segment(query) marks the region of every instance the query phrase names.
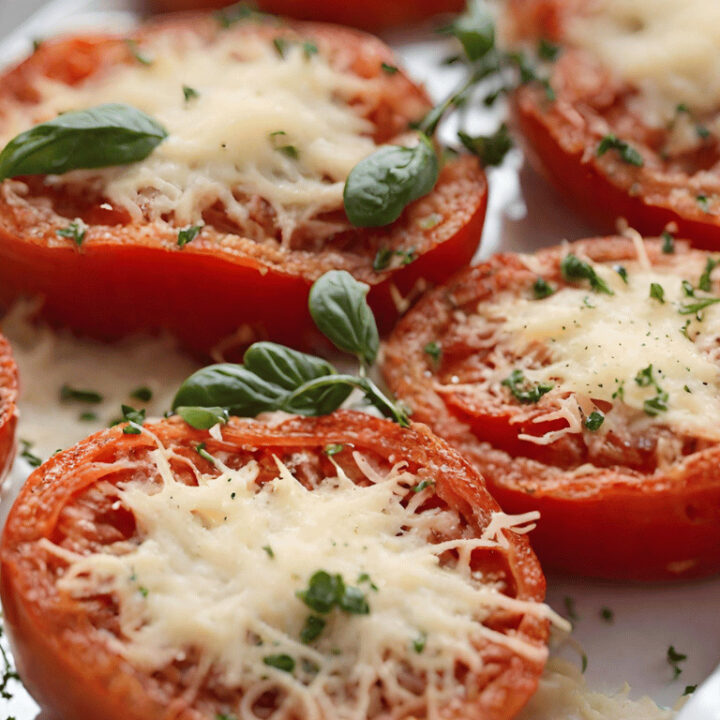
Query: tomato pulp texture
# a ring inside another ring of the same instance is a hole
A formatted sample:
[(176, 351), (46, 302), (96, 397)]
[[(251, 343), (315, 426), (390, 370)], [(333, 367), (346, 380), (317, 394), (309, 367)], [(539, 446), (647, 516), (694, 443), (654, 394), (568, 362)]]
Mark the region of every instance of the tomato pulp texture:
[[(503, 254), (461, 273), (449, 283), (428, 293), (400, 322), (385, 347), (383, 371), (390, 388), (413, 409), (413, 420), (427, 423), (476, 465), (491, 491), (506, 512), (519, 513), (538, 509), (542, 517), (532, 535), (533, 545), (546, 569), (589, 576), (646, 580), (687, 578), (720, 571), (720, 446), (705, 439), (678, 433), (660, 423), (647, 432), (637, 432), (629, 424), (603, 436), (584, 429), (542, 446), (518, 437), (523, 433), (538, 435), (567, 426), (566, 419), (533, 423), (533, 419), (549, 409), (518, 402), (504, 387), (499, 397), (487, 394), (473, 400), (459, 392), (438, 392), (438, 384), (473, 383), (494, 349), (480, 330), (468, 331), (481, 309), (501, 293), (530, 298), (538, 276), (519, 255)], [(620, 263), (637, 259), (635, 245), (626, 238), (597, 238), (540, 251), (535, 255), (543, 276), (554, 289), (567, 286), (559, 262), (569, 251), (597, 262)], [(663, 255), (660, 242), (646, 243), (651, 260), (671, 267), (688, 246), (677, 242), (675, 255)], [(667, 468), (658, 461), (660, 443), (680, 440), (682, 455)]]
[[(260, 0), (256, 6), (261, 10), (303, 20), (328, 22), (357, 27), (371, 31), (377, 31), (420, 23), (439, 14), (460, 12), (465, 6), (464, 0), (395, 0), (391, 2), (384, 0), (372, 0), (364, 2), (357, 0), (346, 0), (342, 2), (334, 2), (330, 0)], [(161, 11), (180, 11), (207, 8), (221, 8), (229, 4), (223, 0), (148, 0), (148, 5), (153, 9)]]
[[(514, 93), (513, 112), (517, 126), (525, 139), (529, 159), (544, 173), (570, 205), (588, 217), (604, 232), (615, 232), (618, 218), (625, 218), (630, 225), (646, 235), (658, 235), (670, 224), (679, 237), (688, 238), (698, 247), (716, 250), (720, 247), (720, 206), (715, 205), (720, 192), (720, 176), (717, 170), (719, 154), (717, 139), (710, 135), (692, 152), (674, 153), (667, 150), (671, 128), (650, 127), (637, 108), (638, 88), (628, 85), (586, 52), (568, 43), (565, 36), (566, 23), (589, 6), (588, 0), (511, 0), (507, 6), (507, 20), (514, 40), (536, 45), (542, 39), (559, 44), (559, 56), (549, 67), (549, 81), (555, 98), (550, 100), (546, 89), (536, 82), (523, 85)], [(641, 154), (642, 165), (627, 162), (617, 150), (611, 149), (599, 156), (598, 151), (603, 138), (611, 134)], [(714, 117), (697, 119), (699, 126)]]
[[(235, 233), (220, 206), (205, 211), (203, 232), (183, 248), (178, 245), (178, 228), (162, 223), (132, 221), (124, 208), (114, 207), (90, 192), (64, 193), (53, 190), (42, 175), (4, 181), (0, 187), (0, 304), (7, 305), (22, 294), (43, 296), (42, 314), (51, 322), (107, 341), (138, 331), (168, 328), (189, 348), (200, 353), (244, 347), (256, 339), (272, 339), (305, 349), (319, 342), (306, 307), (311, 283), (329, 269), (344, 269), (371, 286), (368, 298), (382, 330), (388, 330), (421, 289), (442, 281), (470, 261), (478, 245), (486, 209), (487, 183), (477, 159), (465, 155), (444, 165), (434, 191), (408, 206), (395, 224), (375, 229), (348, 229), (328, 238), (318, 249), (312, 237), (298, 240), (297, 247), (282, 248), (274, 215), (262, 198), (247, 198), (267, 228), (267, 239), (259, 242)], [(224, 30), (211, 16), (182, 17), (147, 25), (136, 34), (137, 43), (160, 33), (198, 32), (210, 44), (219, 33), (237, 33), (239, 43), (249, 32), (272, 40), (288, 33), (312, 40), (328, 59), (352, 56), (351, 70), (360, 76), (376, 79), (381, 88), (368, 111), (379, 144), (406, 134), (408, 123), (421, 117), (431, 106), (425, 93), (401, 71), (388, 73), (382, 65), (397, 65), (391, 50), (379, 40), (358, 31), (328, 25), (295, 23), (275, 24), (238, 23)], [(45, 76), (68, 84), (88, 82), (116, 64), (137, 62), (125, 37), (88, 36), (45, 41), (32, 56), (2, 76), (0, 102), (37, 102), (34, 84)], [(56, 234), (77, 217), (88, 225), (82, 244)], [(391, 259), (385, 268), (372, 269), (379, 251)]]
[[(222, 441), (205, 432), (194, 430), (176, 417), (147, 427), (152, 433), (124, 434), (122, 425), (105, 430), (52, 457), (31, 476), (12, 509), (3, 535), (1, 587), (5, 621), (20, 675), (38, 703), (62, 720), (155, 720), (159, 718), (214, 719), (218, 711), (243, 693), (239, 688), (219, 688), (213, 684), (213, 672), (206, 673), (198, 688), (192, 664), (178, 661), (150, 675), (130, 666), (109, 648), (105, 633), (117, 634), (117, 603), (110, 595), (81, 600), (59, 592), (56, 583), (66, 564), (43, 546), (47, 540), (78, 553), (89, 553), (124, 538), (132, 541), (138, 534), (134, 514), (117, 502), (117, 483), (157, 475), (148, 455), (159, 441), (176, 455), (170, 466), (175, 476), (194, 485), (196, 476), (188, 469), (188, 459), (209, 474), (216, 466), (199, 457), (196, 448), (201, 441), (209, 454), (223, 454), (228, 467), (241, 466), (253, 459), (261, 465), (259, 484), (277, 476), (275, 457), (287, 463), (301, 454), (303, 461), (293, 466), (296, 477), (310, 489), (315, 478), (335, 475), (334, 461), (356, 482), (364, 483), (352, 455), (359, 451), (378, 469), (386, 471), (403, 458), (412, 472), (421, 469), (436, 481), (432, 507), (446, 506), (458, 511), (465, 532), (478, 537), (498, 508), (474, 468), (421, 424), (408, 429), (358, 412), (342, 411), (319, 418), (293, 418), (277, 424), (234, 418), (222, 428)], [(473, 716), (491, 720), (509, 720), (535, 691), (542, 666), (489, 641), (477, 647), (484, 661), (475, 697), (462, 704), (468, 715), (454, 714), (447, 717)], [(473, 550), (473, 567), (505, 588), (507, 595), (529, 601), (542, 601), (545, 589), (544, 576), (525, 536), (504, 530), (507, 546)], [(492, 612), (486, 624), (499, 632), (509, 633), (542, 647), (548, 636), (547, 622), (527, 613)], [(330, 459), (324, 449), (329, 445), (342, 447)]]
[(16, 404), (18, 396), (18, 381), (17, 368), (14, 361), (9, 342), (0, 334), (0, 486), (9, 470), (15, 455), (15, 434), (18, 416)]

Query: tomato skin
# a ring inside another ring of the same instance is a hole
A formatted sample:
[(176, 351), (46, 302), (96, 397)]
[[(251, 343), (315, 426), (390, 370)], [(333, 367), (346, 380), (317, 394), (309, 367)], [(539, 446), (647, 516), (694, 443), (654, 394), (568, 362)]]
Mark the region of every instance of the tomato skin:
[[(169, 329), (191, 350), (202, 355), (240, 350), (255, 340), (272, 339), (309, 350), (322, 343), (306, 308), (311, 284), (328, 269), (344, 269), (372, 287), (368, 297), (383, 331), (391, 328), (405, 306), (396, 297), (415, 293), (425, 284), (439, 283), (469, 262), (479, 244), (487, 200), (487, 182), (477, 159), (466, 155), (445, 165), (433, 192), (409, 206), (395, 224), (380, 229), (352, 229), (329, 239), (322, 250), (297, 249), (281, 250), (206, 225), (199, 237), (181, 249), (177, 244), (177, 229), (146, 223), (132, 223), (122, 209), (96, 204), (76, 210), (56, 212), (20, 202), (6, 191), (8, 181), (0, 186), (0, 306), (10, 304), (21, 295), (39, 295), (45, 299), (40, 313), (53, 324), (108, 341), (135, 332)], [(388, 142), (406, 130), (407, 124), (431, 106), (426, 94), (400, 71), (389, 76), (380, 69), (380, 62), (396, 63), (393, 54), (385, 44), (358, 31), (321, 24), (295, 24), (290, 26), (330, 48), (353, 49), (354, 71), (391, 84), (375, 112), (377, 142)], [(0, 96), (32, 102), (31, 81), (43, 74), (73, 84), (98, 70), (127, 60), (127, 43), (110, 36), (91, 36), (44, 42), (35, 54), (4, 75)], [(142, 28), (137, 37), (147, 37), (156, 32), (218, 32), (215, 22), (203, 16), (176, 18)], [(374, 256), (382, 249), (414, 250), (414, 261), (404, 266), (396, 258), (387, 270), (373, 271)], [(77, 215), (89, 226), (81, 248), (55, 234)], [(253, 26), (237, 32), (277, 33), (276, 27)], [(436, 226), (424, 227), (422, 221), (434, 214), (439, 220)]]
[[(357, 27), (367, 30), (376, 31), (418, 23), (439, 14), (461, 12), (465, 6), (464, 0), (396, 0), (389, 2), (382, 0), (372, 0), (364, 2), (357, 0), (345, 0), (345, 2), (333, 2), (333, 0), (261, 0), (256, 4), (259, 9), (267, 12), (305, 20), (329, 22)], [(151, 8), (160, 11), (180, 11), (204, 8), (220, 8), (229, 4), (224, 0), (150, 0)]]
[[(564, 27), (571, 18), (584, 12), (589, 0), (511, 0), (507, 5), (507, 19), (513, 37), (533, 44), (543, 37), (557, 43), (563, 48), (559, 59), (551, 66), (549, 79), (556, 96), (555, 102), (549, 102), (544, 89), (534, 84), (522, 86), (515, 92), (511, 107), (516, 126), (523, 136), (529, 159), (557, 189), (569, 205), (591, 220), (600, 232), (615, 232), (617, 218), (623, 218), (643, 235), (656, 237), (672, 222), (677, 236), (690, 239), (696, 247), (715, 250), (720, 246), (720, 216), (714, 212), (705, 212), (695, 197), (703, 193), (712, 198), (717, 194), (720, 183), (713, 167), (705, 167), (701, 159), (714, 157), (716, 146), (700, 147), (697, 158), (675, 162), (664, 157), (657, 140), (658, 130), (645, 125), (629, 108), (628, 100), (638, 92), (582, 53), (564, 44)], [(597, 148), (602, 136), (612, 131), (643, 152), (644, 167), (635, 167), (621, 161), (610, 152), (598, 158)]]
[[(631, 446), (623, 446), (624, 461), (600, 466), (595, 472), (578, 475), (574, 470), (589, 461), (579, 436), (569, 436), (543, 447), (517, 437), (533, 425), (518, 423), (515, 404), (471, 408), (435, 390), (436, 371), (423, 349), (428, 342), (438, 342), (453, 354), (452, 314), (489, 300), (499, 291), (531, 287), (536, 276), (516, 255), (495, 255), (490, 261), (462, 272), (448, 283), (431, 291), (401, 320), (384, 347), (383, 373), (392, 391), (411, 406), (414, 420), (426, 423), (479, 468), (491, 492), (507, 513), (541, 511), (541, 519), (532, 534), (532, 543), (546, 570), (592, 577), (651, 581), (682, 579), (720, 573), (720, 447), (714, 445), (695, 451), (663, 472), (643, 467), (644, 457)], [(613, 262), (635, 257), (630, 239), (606, 237), (541, 251), (537, 257), (556, 258), (574, 249), (599, 261)], [(676, 253), (687, 252), (687, 246), (677, 242)], [(650, 250), (660, 256), (659, 244)]]
[(18, 394), (18, 377), (17, 370), (8, 341), (0, 334), (0, 487), (8, 472), (14, 459), (16, 446), (15, 439), (15, 434), (18, 416), (17, 404)]
[[(93, 636), (90, 619), (74, 608), (73, 600), (58, 595), (46, 564), (39, 560), (39, 542), (44, 538), (56, 539), (68, 530), (60, 521), (61, 510), (108, 476), (100, 468), (129, 455), (136, 460), (155, 444), (148, 434), (126, 435), (118, 426), (98, 433), (53, 457), (31, 475), (10, 513), (2, 538), (0, 585), (5, 624), (21, 678), (40, 705), (59, 720), (95, 720), (100, 716), (115, 720), (215, 720), (210, 708), (201, 711), (180, 699), (175, 688), (133, 669)], [(438, 498), (459, 511), (475, 532), (480, 532), (498, 508), (473, 467), (421, 424), (406, 430), (392, 423), (352, 411), (342, 411), (320, 418), (290, 418), (277, 425), (233, 418), (223, 428), (223, 441), (214, 440), (207, 432), (194, 430), (175, 417), (147, 427), (166, 446), (192, 453), (199, 442), (205, 442), (209, 451), (240, 452), (260, 457), (299, 451), (321, 454), (325, 445), (338, 443), (372, 454), (391, 464), (403, 458), (434, 473)], [(485, 720), (509, 720), (534, 692), (542, 666), (490, 644), (487, 652), (503, 669), (493, 676), (491, 686), (481, 692), (477, 702), (464, 708), (462, 716)], [(546, 581), (525, 536), (510, 532), (505, 535), (509, 543), (508, 551), (487, 558), (488, 568), (505, 573), (509, 593), (519, 598), (540, 601), (544, 596)], [(517, 633), (542, 646), (548, 635), (547, 622), (526, 614), (518, 620)], [(112, 509), (99, 506), (95, 515), (103, 521)], [(506, 614), (500, 612), (499, 626), (509, 622)]]

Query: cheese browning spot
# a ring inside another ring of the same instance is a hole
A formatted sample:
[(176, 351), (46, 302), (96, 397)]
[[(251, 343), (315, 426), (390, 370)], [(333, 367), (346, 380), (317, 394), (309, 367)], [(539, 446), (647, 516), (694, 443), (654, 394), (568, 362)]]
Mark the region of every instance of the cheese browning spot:
[[(107, 546), (104, 552), (81, 557), (43, 540), (44, 547), (69, 563), (57, 586), (77, 599), (111, 593), (117, 600), (121, 633), (108, 639), (111, 647), (134, 665), (152, 673), (185, 656), (191, 650), (200, 654), (199, 662), (230, 690), (258, 688), (281, 693), (284, 700), (276, 715), (320, 720), (328, 714), (343, 720), (364, 720), (381, 715), (380, 708), (389, 706), (439, 719), (449, 704), (457, 703), (477, 689), (457, 679), (456, 667), (469, 667), (468, 677), (482, 670), (481, 648), (492, 642), (539, 663), (545, 660), (546, 648), (483, 625), (495, 610), (556, 619), (547, 606), (506, 597), (502, 580), (484, 578), (470, 567), (473, 549), (507, 547), (506, 532), (528, 532), (537, 512), (515, 517), (495, 512), (482, 537), (469, 537), (456, 512), (436, 507), (419, 511), (433, 490), (429, 477), (422, 480), (401, 462), (383, 473), (356, 451), (352, 455), (365, 484), (355, 484), (337, 464), (335, 475), (316, 478), (312, 490), (301, 484), (278, 458), (275, 478), (258, 486), (259, 466), (254, 460), (235, 470), (225, 465), (223, 453), (213, 452), (214, 465), (205, 474), (194, 468), (197, 486), (178, 481), (170, 466), (173, 453), (160, 446), (149, 454), (155, 481), (130, 481), (120, 487), (120, 502), (135, 515), (138, 541)], [(425, 483), (425, 492), (412, 492)]]

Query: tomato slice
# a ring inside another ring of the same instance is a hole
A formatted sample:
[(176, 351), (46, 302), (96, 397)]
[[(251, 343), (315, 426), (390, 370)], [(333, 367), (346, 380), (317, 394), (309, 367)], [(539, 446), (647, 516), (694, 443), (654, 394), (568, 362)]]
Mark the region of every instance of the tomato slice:
[[(539, 275), (556, 291), (572, 286), (561, 271), (561, 260), (571, 253), (599, 264), (624, 266), (637, 260), (637, 246), (629, 239), (609, 236), (540, 251), (533, 256), (498, 255), (429, 293), (401, 321), (385, 346), (383, 372), (392, 390), (413, 408), (413, 420), (427, 423), (476, 465), (492, 493), (506, 512), (540, 511), (541, 517), (532, 543), (546, 569), (589, 576), (649, 580), (693, 577), (720, 571), (720, 479), (717, 468), (720, 446), (700, 429), (662, 421), (662, 406), (655, 423), (647, 420), (654, 408), (636, 410), (633, 420), (623, 420), (625, 401), (596, 401), (582, 411), (582, 423), (574, 430), (563, 410), (563, 395), (515, 399), (505, 383), (488, 386), (487, 380), (498, 367), (509, 377), (512, 367), (544, 367), (554, 363), (552, 344), (533, 346), (531, 363), (512, 356), (507, 369), (501, 361), (502, 353), (492, 319), (499, 297), (514, 303), (530, 302)], [(674, 254), (663, 254), (660, 241), (646, 241), (645, 249), (653, 266), (671, 271), (690, 260), (702, 270), (709, 255), (689, 250), (686, 243), (676, 243)], [(684, 343), (681, 333), (686, 314), (668, 298), (671, 330)], [(615, 409), (614, 420), (598, 433), (585, 424), (592, 408), (606, 419)], [(597, 350), (605, 359), (624, 354), (620, 346)], [(672, 362), (672, 356), (640, 357), (642, 364)], [(572, 390), (567, 395), (581, 409), (583, 393)], [(568, 372), (576, 374), (582, 361), (568, 358)], [(588, 289), (588, 309), (600, 297)], [(608, 371), (619, 373), (617, 361), (607, 361)], [(643, 285), (643, 302), (660, 302), (649, 297)], [(642, 378), (629, 381), (628, 388), (645, 382)], [(638, 332), (645, 331), (628, 326), (626, 333)], [(546, 313), (563, 312), (554, 305)], [(584, 310), (578, 300), (578, 316)]]
[[(439, 14), (461, 12), (465, 6), (463, 0), (396, 0), (390, 3), (377, 0), (363, 3), (353, 0), (340, 3), (327, 0), (262, 0), (256, 4), (260, 10), (303, 20), (330, 22), (375, 31), (392, 28), (397, 28), (418, 23)], [(203, 8), (220, 8), (228, 4), (220, 0), (152, 0), (151, 6), (160, 11), (182, 11)]]
[[(329, 269), (344, 269), (372, 287), (368, 297), (382, 329), (389, 329), (411, 300), (428, 285), (440, 282), (469, 262), (479, 243), (487, 201), (487, 182), (477, 159), (467, 156), (446, 163), (434, 191), (409, 206), (395, 223), (384, 228), (341, 230), (322, 241), (304, 230), (289, 248), (277, 241), (276, 218), (265, 208), (261, 197), (246, 200), (267, 232), (266, 240), (251, 239), (234, 229), (220, 206), (205, 211), (203, 232), (182, 248), (178, 246), (178, 227), (146, 220), (131, 220), (126, 210), (92, 193), (59, 189), (40, 175), (0, 185), (0, 304), (7, 305), (20, 295), (40, 295), (45, 299), (41, 312), (50, 322), (102, 339), (113, 339), (138, 331), (169, 329), (189, 348), (205, 355), (214, 349), (221, 353), (267, 338), (307, 349), (319, 340), (306, 307), (311, 284)], [(241, 23), (224, 30), (208, 15), (163, 21), (143, 27), (136, 40), (197, 33), (208, 43), (222, 33), (236, 33), (239, 44), (250, 35), (271, 41), (288, 31), (311, 40), (327, 58), (374, 82), (372, 97), (357, 99), (374, 128), (375, 142), (401, 141), (410, 121), (419, 119), (431, 106), (426, 94), (401, 71), (389, 73), (381, 66), (398, 64), (389, 48), (378, 40), (354, 30), (319, 24), (288, 23), (277, 25)], [(125, 39), (99, 35), (47, 41), (29, 58), (3, 75), (0, 105), (37, 102), (36, 83), (44, 77), (74, 85), (121, 63), (133, 62)], [(78, 217), (89, 227), (79, 248), (71, 238), (56, 235)], [(385, 266), (374, 263), (378, 253), (385, 254)]]
[[(218, 467), (198, 455), (198, 445), (233, 469), (255, 461), (260, 469), (254, 482), (258, 490), (278, 477), (277, 459), (291, 469), (295, 480), (311, 491), (337, 474), (336, 462), (352, 482), (369, 490), (376, 486), (361, 471), (355, 456), (360, 452), (377, 474), (387, 473), (402, 460), (411, 472), (435, 481), (433, 495), (407, 514), (452, 510), (457, 525), (427, 539), (431, 544), (456, 537), (480, 537), (499, 509), (488, 493), (478, 473), (450, 447), (419, 424), (409, 429), (353, 411), (340, 411), (327, 417), (256, 420), (231, 419), (222, 429), (222, 440), (191, 428), (177, 418), (150, 425), (140, 434), (124, 434), (122, 425), (100, 432), (50, 459), (31, 476), (11, 511), (2, 539), (2, 597), (5, 621), (20, 676), (39, 704), (61, 720), (90, 720), (96, 718), (147, 720), (172, 717), (214, 720), (220, 712), (233, 714), (247, 688), (220, 686), (213, 668), (198, 678), (193, 647), (184, 649), (182, 657), (155, 671), (141, 670), (119, 655), (118, 599), (110, 593), (82, 597), (57, 588), (69, 565), (65, 551), (87, 557), (122, 540), (128, 550), (144, 540), (138, 519), (118, 495), (123, 483), (158, 482), (158, 468), (149, 454), (161, 444), (169, 452), (171, 473), (181, 484), (198, 485), (191, 463), (208, 478), (221, 476)], [(509, 720), (534, 692), (544, 663), (515, 651), (515, 642), (527, 642), (544, 656), (548, 632), (547, 621), (523, 604), (517, 609), (490, 610), (484, 627), (513, 638), (508, 647), (494, 639), (477, 643), (477, 677), (468, 682), (468, 668), (456, 666), (458, 701), (446, 718), (479, 717), (490, 720)], [(531, 603), (543, 600), (545, 585), (543, 574), (525, 536), (501, 529), (502, 542), (472, 549), (471, 568), (506, 596)], [(273, 717), (271, 692), (265, 695), (267, 717)], [(428, 699), (416, 688), (421, 712)], [(403, 504), (417, 495), (410, 486)], [(322, 549), (317, 556), (331, 563)], [(62, 551), (49, 551), (49, 541)], [(257, 582), (264, 582), (259, 568)], [(376, 717), (380, 707), (367, 715)]]
[[(567, 202), (593, 221), (600, 231), (614, 232), (618, 218), (625, 218), (631, 226), (646, 235), (659, 235), (670, 223), (679, 237), (687, 238), (700, 248), (717, 249), (720, 245), (720, 217), (715, 206), (719, 186), (716, 167), (718, 156), (718, 142), (711, 134), (694, 150), (672, 151), (668, 149), (672, 128), (659, 128), (648, 124), (637, 108), (641, 90), (621, 80), (595, 58), (570, 43), (565, 35), (568, 24), (592, 5), (587, 0), (514, 0), (507, 5), (507, 22), (515, 40), (533, 45), (544, 39), (558, 44), (562, 51), (547, 72), (556, 99), (549, 101), (546, 91), (537, 82), (522, 86), (514, 94), (513, 111), (517, 126), (525, 138), (530, 161), (546, 175)], [(641, 168), (626, 162), (614, 151), (597, 156), (601, 139), (612, 133), (641, 153), (643, 161)], [(697, 118), (700, 127), (705, 118)]]
[(15, 435), (18, 413), (16, 405), (18, 394), (18, 383), (17, 368), (14, 361), (9, 342), (0, 334), (0, 486), (9, 470), (15, 455)]

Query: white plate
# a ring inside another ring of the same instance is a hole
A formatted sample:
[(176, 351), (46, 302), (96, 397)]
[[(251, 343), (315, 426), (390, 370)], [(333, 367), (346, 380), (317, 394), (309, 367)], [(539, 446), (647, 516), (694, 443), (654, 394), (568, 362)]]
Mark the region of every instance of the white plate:
[[(565, 577), (549, 577), (548, 582), (548, 602), (563, 613), (567, 597), (573, 601), (578, 617), (574, 636), (588, 657), (587, 681), (590, 687), (603, 691), (615, 690), (627, 682), (633, 687), (632, 695), (648, 694), (663, 706), (675, 706), (686, 685), (698, 684), (710, 674), (720, 659), (720, 579), (713, 579), (669, 585), (612, 584)], [(564, 206), (559, 196), (523, 163), (520, 151), (512, 151), (502, 168), (490, 171), (490, 206), (479, 259), (499, 250), (528, 251), (560, 241), (594, 235), (593, 230)], [(33, 39), (79, 28), (105, 28), (117, 31), (133, 25), (132, 0), (53, 0), (0, 42), (0, 63), (10, 62), (28, 53)], [(436, 68), (443, 51), (437, 39), (396, 36), (390, 39), (417, 80), (424, 81), (434, 96), (441, 97), (452, 88), (456, 70)], [(11, 702), (0, 700), (0, 716), (13, 715), (19, 720), (32, 720), (38, 710), (28, 695), (19, 691)], [(0, 25), (5, 31), (11, 23), (19, 23), (28, 7), (40, 5), (39, 0), (0, 0)], [(487, 131), (497, 124), (497, 112), (480, 111), (465, 118), (472, 131)], [(674, 680), (665, 656), (670, 645), (688, 656), (680, 677)], [(16, 490), (30, 469), (22, 460), (14, 467), (13, 484)], [(604, 622), (599, 613), (606, 606), (614, 611), (614, 623)], [(125, 350), (107, 346), (105, 353), (119, 355)], [(24, 384), (43, 382), (43, 378), (23, 377)]]

